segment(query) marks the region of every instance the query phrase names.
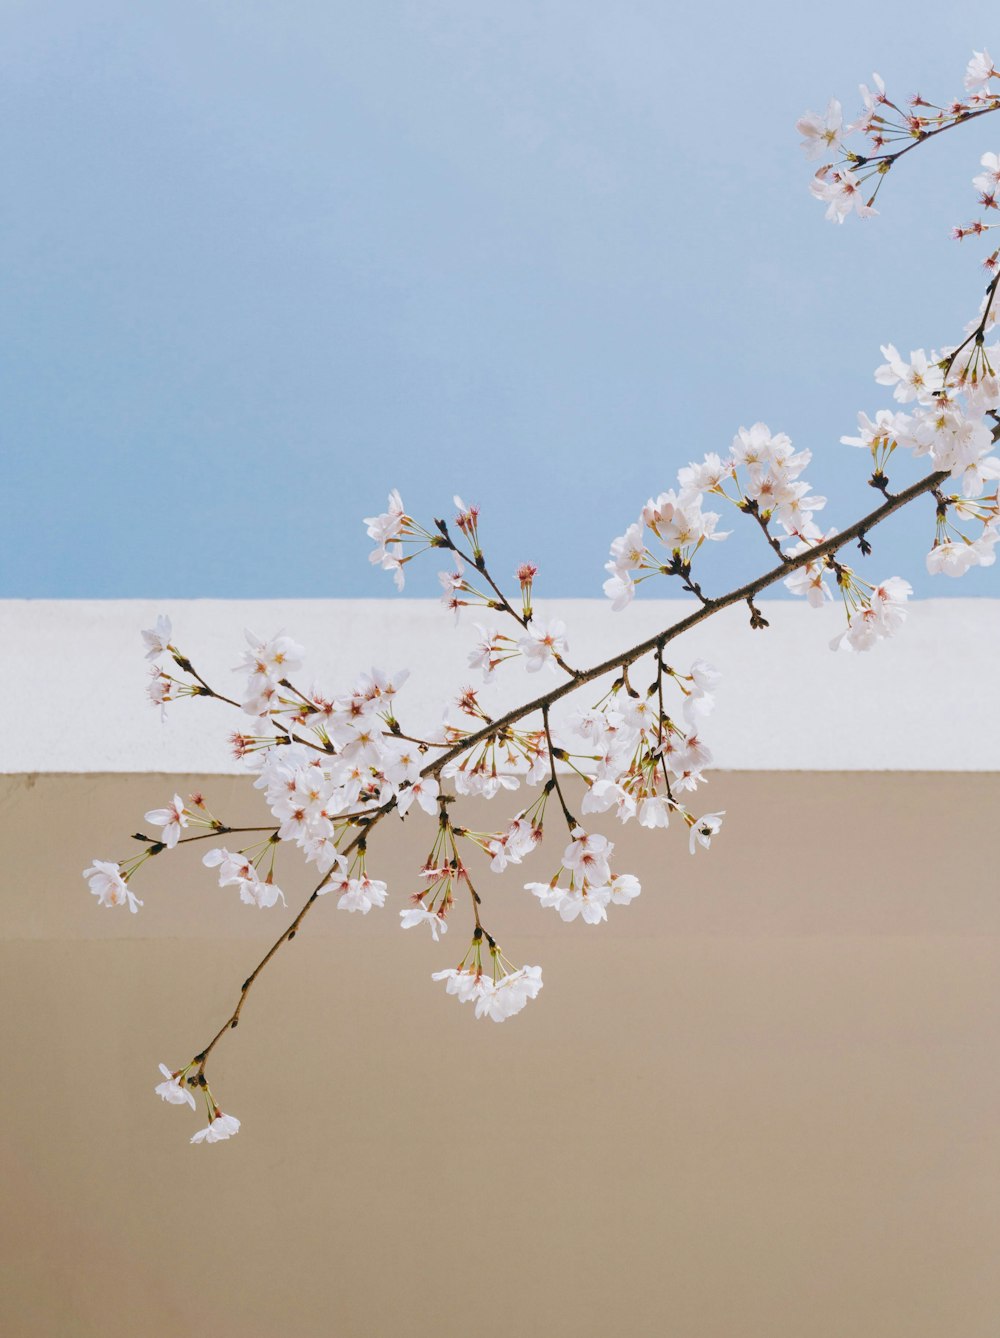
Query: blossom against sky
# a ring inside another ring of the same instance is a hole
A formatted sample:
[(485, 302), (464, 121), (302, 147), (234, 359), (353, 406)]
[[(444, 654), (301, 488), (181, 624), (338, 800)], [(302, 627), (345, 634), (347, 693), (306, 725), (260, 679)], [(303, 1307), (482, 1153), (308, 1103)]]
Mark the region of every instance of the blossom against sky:
[[(904, 351), (956, 342), (983, 294), (982, 247), (948, 237), (973, 211), (971, 180), (984, 153), (1000, 149), (994, 124), (968, 125), (899, 167), (879, 201), (880, 217), (832, 229), (812, 199), (795, 120), (839, 97), (849, 118), (861, 108), (857, 86), (877, 69), (890, 88), (944, 98), (958, 92), (971, 51), (1000, 46), (993, 6), (969, 3), (929, 33), (902, 5), (841, 4), (835, 23), (787, 4), (680, 11), (661, 3), (322, 3), (181, 5), (65, 2), (5, 6), (3, 205), (7, 290), (2, 317), (3, 460), (7, 501), (0, 595), (37, 597), (392, 596), (392, 585), (369, 564), (363, 522), (397, 486), (414, 514), (451, 516), (453, 492), (482, 507), (483, 540), (498, 571), (535, 561), (538, 594), (600, 597), (609, 540), (634, 521), (637, 500), (664, 491), (688, 461), (728, 450), (738, 429), (763, 421), (813, 455), (809, 481), (828, 501), (823, 523), (846, 525), (876, 503), (860, 454), (838, 441), (888, 402), (873, 376), (884, 343)], [(957, 586), (923, 567), (935, 520), (930, 502), (880, 529), (871, 579), (895, 570), (921, 595), (997, 593), (995, 570), (971, 571)], [(767, 553), (749, 525), (706, 557), (707, 582), (719, 591), (767, 565)], [(416, 594), (440, 593), (433, 563), (407, 585)]]

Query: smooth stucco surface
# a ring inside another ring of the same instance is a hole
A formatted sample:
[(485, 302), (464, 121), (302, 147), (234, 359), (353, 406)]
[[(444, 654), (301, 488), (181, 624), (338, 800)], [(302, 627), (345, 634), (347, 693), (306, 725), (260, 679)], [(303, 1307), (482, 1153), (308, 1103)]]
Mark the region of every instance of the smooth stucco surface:
[[(1000, 1009), (1000, 927), (995, 832), (1000, 776), (767, 773), (715, 775), (708, 794), (730, 816), (711, 852), (689, 859), (683, 835), (604, 826), (645, 885), (641, 898), (600, 926), (562, 925), (521, 890), (521, 878), (481, 875), (485, 921), (514, 959), (544, 965), (541, 997), (503, 1027), (477, 1021), (429, 977), (461, 956), (469, 925), (461, 904), (442, 945), (396, 925), (431, 831), (423, 819), (373, 834), (371, 867), (392, 889), (387, 908), (362, 920), (323, 901), (258, 985), (209, 1070), (221, 1102), (244, 1121), (237, 1139), (214, 1148), (187, 1144), (200, 1119), (153, 1096), (157, 1061), (180, 1065), (229, 1011), (242, 978), (290, 912), (246, 909), (185, 851), (151, 867), (140, 916), (96, 908), (79, 872), (95, 856), (121, 856), (145, 809), (198, 784), (227, 821), (253, 820), (256, 796), (233, 778), (135, 775), (8, 778), (0, 786), (6, 858), (0, 965), (0, 1050), (4, 1061), (2, 1277), (4, 1331), (20, 1337), (159, 1338), (195, 1330), (227, 1338), (396, 1338), (674, 1334), (689, 1338), (993, 1337), (1000, 1300), (995, 1260), (1000, 1228), (1000, 1078), (995, 1058)], [(537, 851), (525, 876), (542, 876), (561, 841)], [(308, 885), (289, 871), (284, 880), (293, 909)], [(475, 804), (462, 811), (472, 825), (488, 820)]]
[[(0, 639), (5, 648), (0, 675), (0, 772), (235, 771), (225, 738), (248, 719), (211, 701), (174, 703), (164, 726), (144, 696), (147, 677), (139, 633), (165, 611), (173, 618), (175, 642), (221, 692), (238, 692), (244, 625), (267, 637), (283, 627), (304, 645), (308, 656), (302, 682), (334, 694), (348, 691), (359, 673), (373, 665), (392, 671), (408, 665), (414, 673), (398, 700), (398, 716), (411, 731), (438, 728), (444, 703), (480, 675), (466, 667), (477, 614), (467, 610), (458, 626), (437, 602), (402, 599), (369, 601), (0, 601)], [(1000, 716), (988, 706), (1000, 656), (1000, 600), (950, 598), (916, 602), (902, 632), (867, 655), (833, 654), (827, 643), (843, 625), (843, 613), (833, 605), (818, 611), (791, 600), (761, 602), (770, 628), (752, 633), (744, 607), (723, 611), (672, 644), (669, 659), (682, 670), (701, 656), (723, 671), (715, 712), (702, 731), (719, 768), (746, 770), (917, 770), (986, 771), (1000, 769)], [(566, 621), (573, 665), (586, 668), (668, 626), (691, 609), (685, 602), (642, 600), (616, 616), (605, 601), (567, 600), (542, 603), (539, 612)], [(530, 675), (511, 663), (483, 698), (494, 712), (532, 697), (559, 679), (545, 672)]]

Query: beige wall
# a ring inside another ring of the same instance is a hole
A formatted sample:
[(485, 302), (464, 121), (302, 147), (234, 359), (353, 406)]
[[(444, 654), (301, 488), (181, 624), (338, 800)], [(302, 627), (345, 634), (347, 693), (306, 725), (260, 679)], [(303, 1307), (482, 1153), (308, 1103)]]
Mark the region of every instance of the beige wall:
[[(508, 878), (482, 874), (486, 923), (514, 959), (544, 965), (543, 995), (504, 1027), (477, 1021), (428, 976), (462, 955), (464, 907), (442, 946), (394, 923), (430, 829), (410, 820), (372, 841), (372, 868), (394, 892), (384, 912), (361, 919), (323, 902), (260, 983), (209, 1072), (224, 1106), (244, 1120), (237, 1139), (214, 1148), (187, 1145), (200, 1120), (153, 1097), (157, 1061), (179, 1064), (208, 1039), (283, 914), (240, 907), (187, 852), (160, 860), (144, 885), (141, 916), (97, 909), (79, 874), (91, 858), (121, 856), (144, 810), (198, 784), (229, 821), (260, 811), (234, 778), (49, 776), (0, 780), (5, 877), (0, 955), (4, 1190), (0, 1330), (13, 1335), (285, 1335), (677, 1335), (681, 1338), (995, 1338), (1000, 1289), (995, 1261), (1000, 1240), (1000, 923), (996, 847), (1000, 775), (717, 774), (707, 794), (730, 818), (713, 852), (690, 860), (682, 833), (611, 832), (645, 886), (640, 900), (600, 927), (562, 926)], [(299, 896), (303, 877), (280, 879)]]

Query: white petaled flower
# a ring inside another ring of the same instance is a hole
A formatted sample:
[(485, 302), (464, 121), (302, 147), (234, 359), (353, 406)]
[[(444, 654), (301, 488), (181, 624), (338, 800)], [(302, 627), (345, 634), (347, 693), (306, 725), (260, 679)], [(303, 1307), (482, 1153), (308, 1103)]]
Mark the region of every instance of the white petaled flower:
[(751, 428), (740, 427), (732, 442), (732, 455), (735, 464), (748, 467), (754, 465), (781, 464), (787, 461), (794, 452), (790, 438), (784, 433), (772, 434), (768, 426), (758, 420)]
[[(603, 584), (603, 592), (612, 602), (611, 606), (613, 612), (620, 612), (631, 603), (635, 595), (635, 583), (627, 573), (620, 574), (613, 571), (611, 576)], [(606, 564), (606, 569), (611, 570), (611, 564)]]
[[(862, 83), (859, 88), (865, 107), (866, 113), (871, 114), (879, 104), (885, 101), (885, 84), (883, 78), (875, 71), (872, 76), (874, 88), (870, 90), (867, 85)], [(867, 131), (869, 122), (867, 115), (860, 123), (850, 129), (859, 128)]]
[(521, 1011), (528, 1000), (536, 998), (542, 986), (540, 966), (525, 966), (516, 971), (510, 972), (495, 983), (480, 971), (452, 968), (431, 974), (433, 980), (446, 982), (446, 991), (464, 1003), (474, 1001), (476, 1018), (487, 1017), (496, 1022), (501, 1022)]
[(821, 172), (815, 176), (810, 184), (811, 193), (828, 206), (824, 217), (841, 225), (852, 210), (862, 217), (870, 217), (877, 213), (873, 206), (865, 202), (859, 179), (849, 169), (825, 174)]
[(692, 691), (694, 695), (703, 695), (711, 692), (722, 681), (722, 673), (703, 659), (698, 659), (690, 665), (689, 675), (694, 684)]
[(708, 849), (712, 839), (720, 830), (725, 811), (708, 814), (697, 820), (690, 828), (689, 841), (690, 854), (694, 854), (698, 845)]
[(432, 974), (432, 980), (446, 980), (446, 992), (459, 998), (460, 1002), (468, 1002), (475, 998), (488, 987), (492, 987), (492, 982), (487, 980), (480, 971), (450, 968)]
[(459, 595), (465, 591), (464, 565), (458, 555), (454, 554), (455, 570), (451, 572), (445, 571), (439, 573), (439, 579), (442, 589), (441, 601), (450, 610), (454, 611), (457, 620), (460, 609)]
[(701, 511), (701, 495), (682, 500), (671, 490), (648, 500), (642, 514), (643, 521), (673, 554), (692, 553), (705, 541), (720, 541), (728, 538), (729, 532), (718, 532), (716, 528), (720, 518), (718, 513)]
[(195, 1109), (195, 1101), (192, 1093), (184, 1084), (180, 1073), (175, 1075), (165, 1064), (159, 1063), (160, 1072), (164, 1075), (165, 1081), (157, 1085), (154, 1090), (161, 1098), (171, 1104), (188, 1104)]
[(240, 887), (241, 899), (248, 904), (252, 903), (262, 910), (276, 905), (279, 899), (283, 905), (287, 905), (284, 895), (280, 888), (269, 879), (262, 880), (258, 877)]
[(540, 838), (540, 831), (522, 816), (512, 821), (504, 831), (487, 842), (486, 851), (491, 857), (490, 867), (493, 872), (501, 873), (510, 865), (520, 864), (525, 856), (532, 851)]
[(370, 563), (380, 566), (383, 570), (392, 572), (394, 584), (398, 591), (402, 591), (405, 585), (405, 576), (403, 568), (403, 549), (401, 544), (395, 543), (374, 549), (369, 556)]
[(982, 156), (980, 165), (987, 170), (973, 179), (973, 185), (985, 195), (993, 196), (1000, 185), (1000, 154), (989, 152)]
[(697, 500), (699, 506), (701, 500), (698, 495), (703, 492), (721, 491), (725, 481), (734, 476), (734, 461), (730, 458), (723, 459), (716, 453), (709, 453), (699, 462), (694, 462), (678, 470), (678, 480), (680, 487), (680, 500), (684, 502)]
[(151, 680), (147, 685), (146, 692), (151, 704), (160, 708), (161, 722), (166, 720), (166, 704), (173, 700), (172, 691), (173, 684), (169, 678), (160, 673), (156, 667), (151, 666)]
[(133, 914), (144, 903), (133, 895), (117, 863), (95, 860), (93, 864), (83, 872), (83, 876), (87, 879), (91, 893), (97, 897), (99, 905), (106, 907), (126, 905)]
[(367, 535), (383, 547), (387, 541), (394, 539), (403, 530), (407, 517), (399, 491), (394, 489), (389, 493), (387, 511), (379, 516), (365, 518), (363, 522), (367, 528)]
[(593, 781), (581, 800), (581, 810), (584, 814), (606, 812), (613, 808), (621, 821), (626, 822), (637, 813), (636, 800), (627, 792), (619, 782), (608, 777), (601, 777)]
[[(505, 654), (503, 643), (508, 642), (499, 632), (488, 629), (478, 623), (473, 625), (477, 634), (477, 641), (475, 647), (468, 655), (468, 664), (470, 668), (479, 668), (482, 672), (484, 682), (490, 682), (495, 671)], [(511, 648), (509, 643), (506, 648), (506, 654), (511, 654)]]
[(337, 849), (335, 839), (330, 835), (309, 836), (300, 844), (306, 855), (307, 862), (314, 862), (322, 875), (326, 875), (336, 866), (341, 873), (346, 872), (346, 860), (339, 853)]
[(589, 834), (577, 826), (572, 833), (572, 841), (565, 849), (562, 859), (562, 865), (595, 885), (606, 884), (610, 879), (609, 859), (614, 849), (614, 844), (601, 834)]
[(893, 442), (896, 435), (896, 415), (889, 410), (882, 409), (877, 411), (874, 421), (863, 411), (858, 412), (859, 435), (857, 437), (841, 436), (840, 443), (874, 451), (879, 447)]
[(331, 884), (331, 889), (341, 893), (337, 903), (338, 909), (361, 913), (367, 915), (373, 906), (381, 908), (384, 904), (387, 893), (387, 884), (374, 880), (365, 875), (360, 878), (352, 878)]
[(605, 570), (623, 574), (642, 567), (647, 555), (644, 537), (642, 519), (626, 529), (625, 534), (613, 539), (610, 550), (610, 558)]
[(525, 667), (530, 672), (537, 672), (547, 663), (555, 663), (555, 656), (564, 654), (567, 649), (565, 624), (560, 620), (551, 620), (546, 623), (533, 619), (528, 624), (526, 634), (519, 639), (517, 644), (525, 659)]
[(628, 874), (619, 874), (612, 877), (610, 888), (610, 899), (613, 904), (627, 905), (641, 893), (641, 886), (638, 879), (634, 875)]
[(874, 589), (869, 603), (851, 614), (847, 628), (836, 636), (830, 644), (833, 650), (863, 651), (870, 649), (879, 641), (892, 635), (901, 627), (907, 616), (906, 601), (913, 588), (902, 578), (892, 577)]
[(593, 887), (586, 883), (581, 886), (564, 892), (555, 908), (563, 921), (569, 923), (578, 918), (589, 924), (595, 924), (607, 921), (607, 907), (611, 898), (610, 886)]
[(487, 1016), (495, 1022), (502, 1022), (521, 1011), (529, 999), (534, 999), (542, 987), (541, 968), (525, 966), (514, 972), (510, 972), (495, 982), (491, 982), (492, 988), (483, 991), (476, 1001), (476, 1018)]
[(165, 615), (159, 615), (154, 628), (142, 631), (141, 635), (146, 646), (146, 659), (153, 660), (167, 652), (172, 635), (172, 626), (170, 618)]
[[(922, 349), (911, 351), (909, 363), (904, 360), (893, 344), (881, 346), (881, 352), (887, 361), (876, 369), (875, 376), (876, 383), (893, 387), (894, 398), (901, 403), (908, 403), (914, 400), (924, 404), (932, 403), (937, 392), (943, 388), (944, 380), (942, 370), (935, 360)], [(895, 426), (897, 432), (900, 426), (898, 419)]]
[(150, 811), (144, 815), (146, 821), (162, 829), (161, 840), (169, 848), (175, 847), (178, 841), (181, 829), (188, 826), (188, 818), (183, 801), (179, 795), (175, 794), (172, 803), (167, 807)]
[[(827, 570), (822, 563), (810, 563), (793, 572), (784, 582), (785, 587), (794, 595), (804, 595), (811, 607), (822, 607), (825, 601), (833, 598), (833, 593), (827, 582)], [(792, 555), (797, 550), (792, 549)]]
[(651, 796), (641, 801), (638, 810), (638, 821), (641, 826), (649, 828), (668, 828), (669, 822), (670, 802), (664, 797)]
[(979, 561), (978, 556), (973, 543), (945, 540), (935, 544), (927, 555), (926, 562), (927, 571), (931, 574), (944, 574), (954, 578), (960, 577)]
[(509, 973), (496, 983), (494, 996), (503, 1015), (493, 1019), (499, 1022), (521, 1011), (529, 1000), (535, 999), (543, 986), (541, 967), (525, 965), (517, 971)]
[(995, 72), (992, 58), (986, 49), (982, 51), (974, 51), (972, 57), (969, 61), (964, 76), (964, 86), (967, 92), (978, 92), (985, 89)]
[(209, 1125), (205, 1128), (195, 1133), (190, 1140), (192, 1144), (205, 1142), (212, 1143), (229, 1139), (239, 1131), (241, 1122), (235, 1117), (217, 1110)]
[(891, 635), (905, 622), (907, 611), (904, 606), (908, 598), (912, 593), (912, 586), (902, 578), (892, 577), (881, 583), (875, 590), (872, 597), (873, 606), (877, 608), (881, 627), (885, 636)]
[(810, 160), (824, 155), (831, 156), (840, 150), (843, 121), (841, 104), (835, 99), (830, 101), (825, 114), (821, 116), (813, 112), (806, 112), (796, 123), (796, 129), (803, 136), (801, 146)]
[(402, 929), (412, 928), (421, 923), (426, 923), (430, 929), (435, 942), (439, 940), (439, 936), (447, 932), (448, 926), (446, 921), (441, 914), (429, 911), (421, 907), (412, 907), (399, 912)]
[(438, 803), (439, 783), (435, 777), (415, 779), (411, 784), (399, 789), (396, 795), (396, 806), (401, 816), (405, 816), (415, 799), (426, 814), (432, 815), (437, 811)]
[(256, 675), (278, 680), (302, 668), (305, 652), (302, 646), (286, 635), (279, 633), (268, 640), (261, 639), (249, 629), (243, 629), (249, 649), (243, 653), (243, 661), (239, 667), (249, 669), (252, 676)]
[(524, 888), (537, 897), (543, 907), (555, 909), (563, 921), (568, 923), (578, 918), (589, 924), (597, 924), (607, 920), (607, 906), (611, 900), (611, 888), (607, 886), (591, 886), (585, 882), (580, 886), (568, 890), (555, 884), (529, 883)]
[(256, 869), (247, 856), (220, 847), (207, 851), (202, 861), (206, 867), (219, 867), (219, 887), (235, 885), (239, 889), (241, 901), (264, 909), (275, 905), (279, 899), (285, 904), (285, 898), (279, 887), (271, 881), (261, 879)]

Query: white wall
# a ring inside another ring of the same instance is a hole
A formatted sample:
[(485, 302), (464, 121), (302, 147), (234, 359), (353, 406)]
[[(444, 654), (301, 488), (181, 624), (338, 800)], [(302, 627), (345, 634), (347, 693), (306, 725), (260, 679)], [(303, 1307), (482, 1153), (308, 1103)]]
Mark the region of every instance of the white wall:
[[(392, 670), (408, 665), (414, 672), (399, 700), (399, 719), (413, 733), (434, 727), (446, 696), (479, 676), (465, 666), (476, 615), (467, 611), (459, 625), (434, 601), (404, 599), (371, 601), (0, 601), (0, 772), (229, 772), (238, 770), (224, 739), (241, 722), (235, 711), (208, 700), (171, 704), (165, 725), (145, 698), (146, 668), (139, 632), (164, 611), (173, 618), (175, 640), (208, 680), (227, 693), (239, 689), (240, 677), (231, 672), (242, 651), (244, 624), (264, 636), (283, 628), (304, 644), (309, 655), (302, 681), (334, 693), (348, 689), (356, 673), (374, 664)], [(724, 672), (716, 711), (702, 731), (721, 769), (836, 770), (1000, 770), (1000, 721), (996, 684), (1000, 653), (1000, 600), (954, 598), (916, 602), (903, 632), (866, 655), (834, 654), (827, 645), (843, 621), (838, 608), (816, 611), (784, 600), (761, 603), (771, 627), (753, 633), (743, 607), (724, 611), (673, 644), (669, 657), (680, 669), (701, 655)], [(668, 625), (692, 607), (685, 601), (644, 601), (615, 616), (603, 601), (563, 600), (540, 606), (541, 615), (562, 617), (569, 627), (571, 662), (584, 668)], [(522, 694), (534, 696), (557, 677), (527, 674), (515, 662), (502, 670), (486, 701), (511, 706)], [(580, 698), (600, 695), (586, 688)]]

